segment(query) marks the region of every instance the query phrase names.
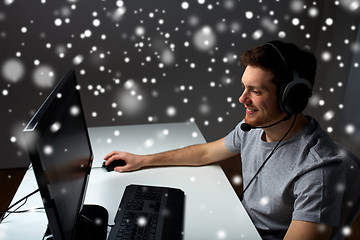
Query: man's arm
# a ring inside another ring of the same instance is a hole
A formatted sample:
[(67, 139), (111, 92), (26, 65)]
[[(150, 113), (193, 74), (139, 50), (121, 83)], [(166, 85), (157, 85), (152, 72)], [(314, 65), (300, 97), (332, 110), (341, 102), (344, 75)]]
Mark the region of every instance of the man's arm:
[(148, 155), (137, 155), (125, 152), (114, 151), (105, 156), (106, 165), (115, 160), (121, 159), (126, 161), (126, 165), (122, 167), (117, 167), (113, 170), (120, 172), (132, 171), (137, 170), (144, 167), (159, 166), (175, 165), (190, 166), (197, 166), (204, 165), (223, 160), (236, 155), (237, 153), (232, 152), (227, 149), (224, 144), (224, 138), (213, 142), (202, 144), (194, 145), (183, 148), (160, 153), (156, 154)]
[(327, 240), (331, 236), (332, 228), (332, 227), (327, 225), (309, 222), (303, 221), (293, 220), (290, 225), (286, 234), (284, 240)]

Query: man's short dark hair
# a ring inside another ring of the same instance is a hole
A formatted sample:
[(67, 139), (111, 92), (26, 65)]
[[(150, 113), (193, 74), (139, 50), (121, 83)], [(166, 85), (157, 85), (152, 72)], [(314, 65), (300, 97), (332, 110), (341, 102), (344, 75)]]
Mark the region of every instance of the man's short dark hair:
[(315, 56), (309, 51), (298, 48), (295, 44), (282, 42), (283, 41), (274, 41), (276, 44), (278, 49), (286, 62), (286, 64), (275, 48), (268, 44), (257, 46), (244, 52), (241, 57), (240, 60), (241, 65), (245, 67), (248, 65), (270, 71), (275, 75), (274, 82), (278, 89), (279, 89), (288, 84), (293, 78), (293, 70), (297, 71), (299, 76), (309, 81), (313, 87), (314, 86), (317, 63)]

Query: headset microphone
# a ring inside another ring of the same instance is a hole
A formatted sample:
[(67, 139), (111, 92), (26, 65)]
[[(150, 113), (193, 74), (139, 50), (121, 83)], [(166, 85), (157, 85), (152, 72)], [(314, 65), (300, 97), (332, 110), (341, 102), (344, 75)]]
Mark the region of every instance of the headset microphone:
[(246, 123), (242, 123), (240, 127), (242, 131), (247, 132), (248, 132), (253, 128), (250, 124)]
[(242, 123), (240, 127), (242, 131), (248, 132), (252, 129), (263, 128), (268, 128), (280, 123), (280, 122), (285, 121), (291, 118), (292, 114), (287, 114), (284, 118), (279, 121), (276, 122), (270, 125), (266, 126), (262, 126), (254, 127), (247, 123)]

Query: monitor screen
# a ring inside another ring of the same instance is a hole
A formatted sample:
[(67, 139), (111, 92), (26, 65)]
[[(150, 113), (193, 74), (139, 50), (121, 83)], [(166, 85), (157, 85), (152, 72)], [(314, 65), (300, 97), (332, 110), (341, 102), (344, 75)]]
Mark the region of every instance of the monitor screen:
[(87, 183), (93, 159), (93, 155), (89, 139), (88, 131), (83, 112), (80, 96), (76, 79), (75, 72), (71, 69), (54, 89), (27, 125), (23, 132), (27, 148), (33, 168), (48, 219), (48, 225), (55, 240), (66, 240), (73, 239), (75, 233), (77, 220), (83, 204)]

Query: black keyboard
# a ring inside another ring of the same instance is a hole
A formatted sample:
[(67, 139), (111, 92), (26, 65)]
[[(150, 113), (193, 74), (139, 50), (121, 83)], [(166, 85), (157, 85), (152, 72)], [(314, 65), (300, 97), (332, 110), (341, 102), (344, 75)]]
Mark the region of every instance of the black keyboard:
[(111, 229), (108, 240), (157, 240), (164, 239), (179, 240), (183, 239), (184, 204), (185, 200), (184, 192), (179, 189), (163, 187), (136, 185), (129, 185), (126, 188), (117, 212), (115, 219), (115, 226)]

